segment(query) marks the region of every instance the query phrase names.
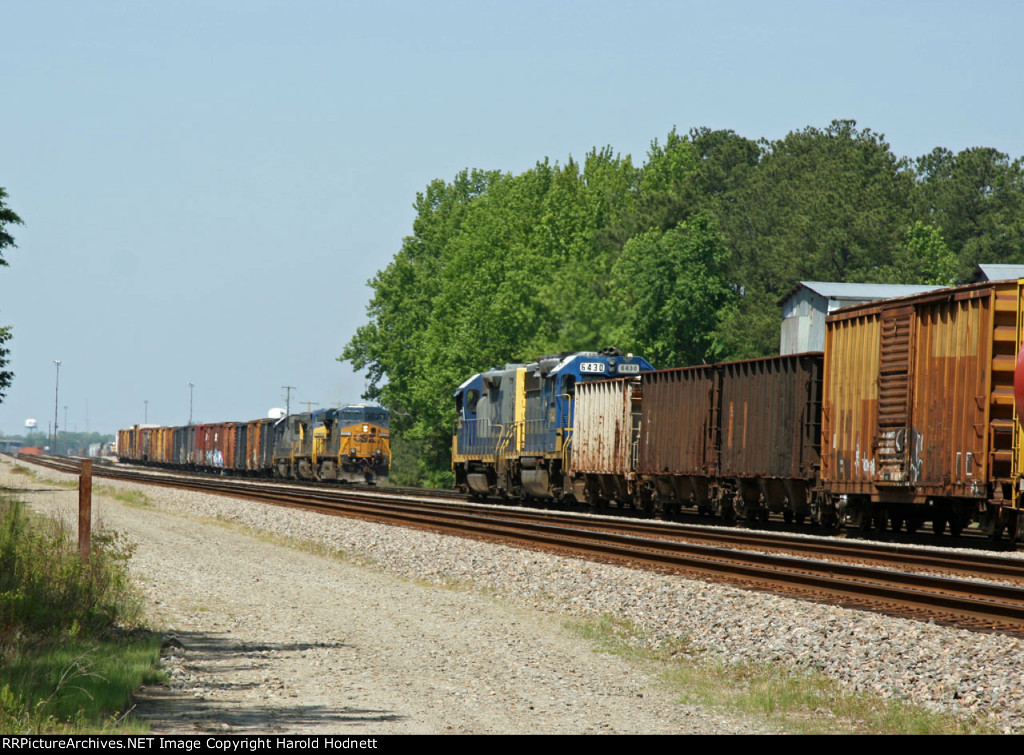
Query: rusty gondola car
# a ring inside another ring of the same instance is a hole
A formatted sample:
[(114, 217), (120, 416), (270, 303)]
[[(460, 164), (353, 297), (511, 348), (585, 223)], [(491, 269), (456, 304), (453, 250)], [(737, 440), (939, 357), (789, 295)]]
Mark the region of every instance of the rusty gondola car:
[(637, 378), (580, 383), (576, 388), (576, 398), (568, 466), (573, 498), (600, 507), (612, 501), (631, 504), (642, 500), (646, 503), (649, 499), (640, 496), (635, 473), (635, 457), (640, 418), (641, 384)]
[(812, 513), (812, 499), (819, 463), (822, 354), (807, 353), (660, 371), (641, 376), (643, 403), (636, 464), (636, 476), (652, 490), (655, 500), (670, 512), (689, 505), (731, 519), (737, 517), (754, 521), (766, 518), (769, 512), (781, 512), (786, 520), (802, 520)]
[(603, 381), (577, 386), (570, 466), (574, 498), (599, 505), (611, 502), (674, 514), (684, 506), (696, 506), (699, 511), (755, 521), (764, 519), (769, 511), (781, 512), (786, 520), (804, 520), (811, 512), (819, 464), (822, 354), (812, 353), (647, 372), (631, 379)]

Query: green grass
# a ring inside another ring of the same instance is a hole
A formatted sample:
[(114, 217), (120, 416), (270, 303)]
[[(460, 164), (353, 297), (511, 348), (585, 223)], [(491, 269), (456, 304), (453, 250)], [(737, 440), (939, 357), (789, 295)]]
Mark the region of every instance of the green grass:
[(134, 489), (123, 489), (102, 485), (93, 487), (93, 494), (112, 498), (133, 507), (147, 507), (153, 504), (145, 492)]
[(154, 670), (159, 657), (160, 637), (145, 633), (139, 636), (134, 635), (90, 641), (70, 640), (56, 645), (48, 643), (16, 653), (0, 669), (0, 733), (138, 733), (146, 727), (121, 714), (130, 710), (132, 693), (142, 684), (159, 682), (163, 676)]
[(78, 554), (77, 539), (62, 522), (26, 514), (20, 501), (0, 498), (0, 734), (88, 732), (128, 733), (138, 731), (140, 725), (120, 722), (120, 716), (128, 707), (131, 694), (141, 683), (154, 680), (160, 640), (146, 632), (130, 631), (141, 619), (141, 603), (130, 585), (126, 566), (134, 548), (115, 532), (94, 532), (89, 560), (83, 563)]
[(63, 523), (52, 520), (28, 518), (20, 502), (9, 499), (0, 503), (0, 650), (18, 634), (53, 636), (76, 627), (88, 634), (101, 632), (123, 622), (133, 622), (139, 617), (140, 605), (130, 588), (126, 566), (133, 549), (119, 534), (102, 530), (93, 535), (90, 559), (83, 563), (78, 556), (77, 539)]
[(597, 651), (619, 655), (654, 672), (679, 695), (680, 702), (699, 705), (761, 721), (769, 729), (794, 734), (961, 734), (997, 733), (981, 722), (963, 720), (950, 715), (942, 715), (896, 701), (849, 691), (833, 680), (812, 670), (790, 668), (776, 664), (731, 665), (720, 662), (697, 650), (689, 640), (682, 638), (653, 650), (644, 643), (642, 633), (634, 626), (607, 615), (593, 621), (573, 620), (567, 624), (575, 633), (591, 642)]

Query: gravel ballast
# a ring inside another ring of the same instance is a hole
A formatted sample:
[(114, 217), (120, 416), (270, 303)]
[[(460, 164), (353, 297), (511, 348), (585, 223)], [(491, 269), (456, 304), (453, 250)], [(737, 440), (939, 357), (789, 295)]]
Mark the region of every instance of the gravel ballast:
[[(202, 494), (96, 480), (97, 484), (142, 490), (151, 506), (129, 506), (97, 496), (93, 510), (105, 526), (125, 532), (139, 545), (131, 566), (161, 627), (172, 634), (169, 688), (147, 692), (139, 708), (157, 733), (221, 732), (366, 733), (757, 733), (764, 726), (680, 703), (669, 689), (616, 656), (598, 654), (562, 627), (560, 613), (592, 617), (608, 614), (634, 623), (647, 644), (679, 641), (726, 662), (768, 662), (820, 670), (854, 689), (897, 698), (938, 711), (979, 717), (1008, 732), (1024, 729), (1021, 640), (977, 633), (453, 537), (296, 511)], [(32, 487), (25, 497), (36, 509), (71, 517), (77, 503), (76, 491), (47, 492), (3, 463), (0, 470), (5, 487)], [(350, 556), (341, 560), (270, 542), (203, 518), (230, 520), (256, 532), (317, 543)], [(453, 584), (473, 585), (481, 589), (443, 589)]]

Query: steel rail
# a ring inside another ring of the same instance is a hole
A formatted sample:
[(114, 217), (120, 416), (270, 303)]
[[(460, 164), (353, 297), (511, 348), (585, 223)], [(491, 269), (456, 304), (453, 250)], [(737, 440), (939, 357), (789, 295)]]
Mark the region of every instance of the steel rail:
[(185, 487), (290, 506), (408, 525), (445, 532), (456, 532), (492, 540), (511, 541), (548, 550), (660, 570), (696, 574), (716, 579), (740, 580), (743, 586), (774, 585), (804, 593), (803, 597), (833, 601), (900, 615), (925, 615), (948, 623), (1024, 634), (1024, 588), (997, 584), (915, 574), (844, 563), (814, 561), (786, 555), (741, 550), (676, 540), (595, 529), (592, 520), (582, 525), (575, 519), (571, 527), (534, 518), (526, 520), (519, 511), (511, 518), (501, 511), (455, 510), (451, 507), (409, 502), (387, 502), (379, 494), (368, 500), (365, 494), (357, 496), (333, 490), (290, 489), (279, 485), (243, 485), (222, 479), (184, 481), (168, 476), (161, 480), (147, 475), (144, 483)]

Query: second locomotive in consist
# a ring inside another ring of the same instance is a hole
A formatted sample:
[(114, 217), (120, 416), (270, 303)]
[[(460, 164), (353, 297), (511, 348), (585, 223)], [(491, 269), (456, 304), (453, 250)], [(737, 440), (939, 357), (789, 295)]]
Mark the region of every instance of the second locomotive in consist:
[(363, 405), (352, 405), (343, 407), (244, 422), (225, 422), (172, 427), (148, 427), (138, 426), (118, 432), (118, 456), (121, 461), (191, 470), (310, 480), (375, 483), (386, 479), (390, 465), (389, 415), (385, 408)]
[[(845, 308), (827, 317), (825, 354), (801, 354), (658, 371), (640, 368), (630, 377), (549, 389), (562, 398), (553, 414), (546, 403), (544, 361), (475, 375), (455, 393), (459, 418), (452, 446), (456, 486), (475, 494), (617, 503), (672, 512), (683, 506), (756, 521), (773, 510), (798, 521), (808, 517), (828, 526), (851, 521), (863, 530), (916, 529), (929, 520), (935, 532), (958, 532), (973, 520), (994, 537), (1006, 529), (1019, 538), (1024, 478), (1024, 437), (1014, 398), (1014, 380), (1024, 332), (1024, 284), (1023, 280), (980, 283)], [(485, 391), (488, 434), (482, 443), (480, 401)], [(531, 422), (551, 438), (546, 446), (529, 441), (538, 434)], [(530, 404), (527, 378), (542, 392)]]
[(459, 417), (453, 445), (453, 468), (457, 486), (476, 497), (494, 495), (518, 498), (559, 498), (572, 494), (572, 479), (569, 472), (573, 439), (575, 396), (579, 386), (589, 382), (622, 376), (634, 376), (653, 369), (645, 359), (623, 354), (614, 348), (599, 353), (591, 352), (545, 356), (531, 364), (514, 364), (475, 375), (461, 385), (454, 396)]

